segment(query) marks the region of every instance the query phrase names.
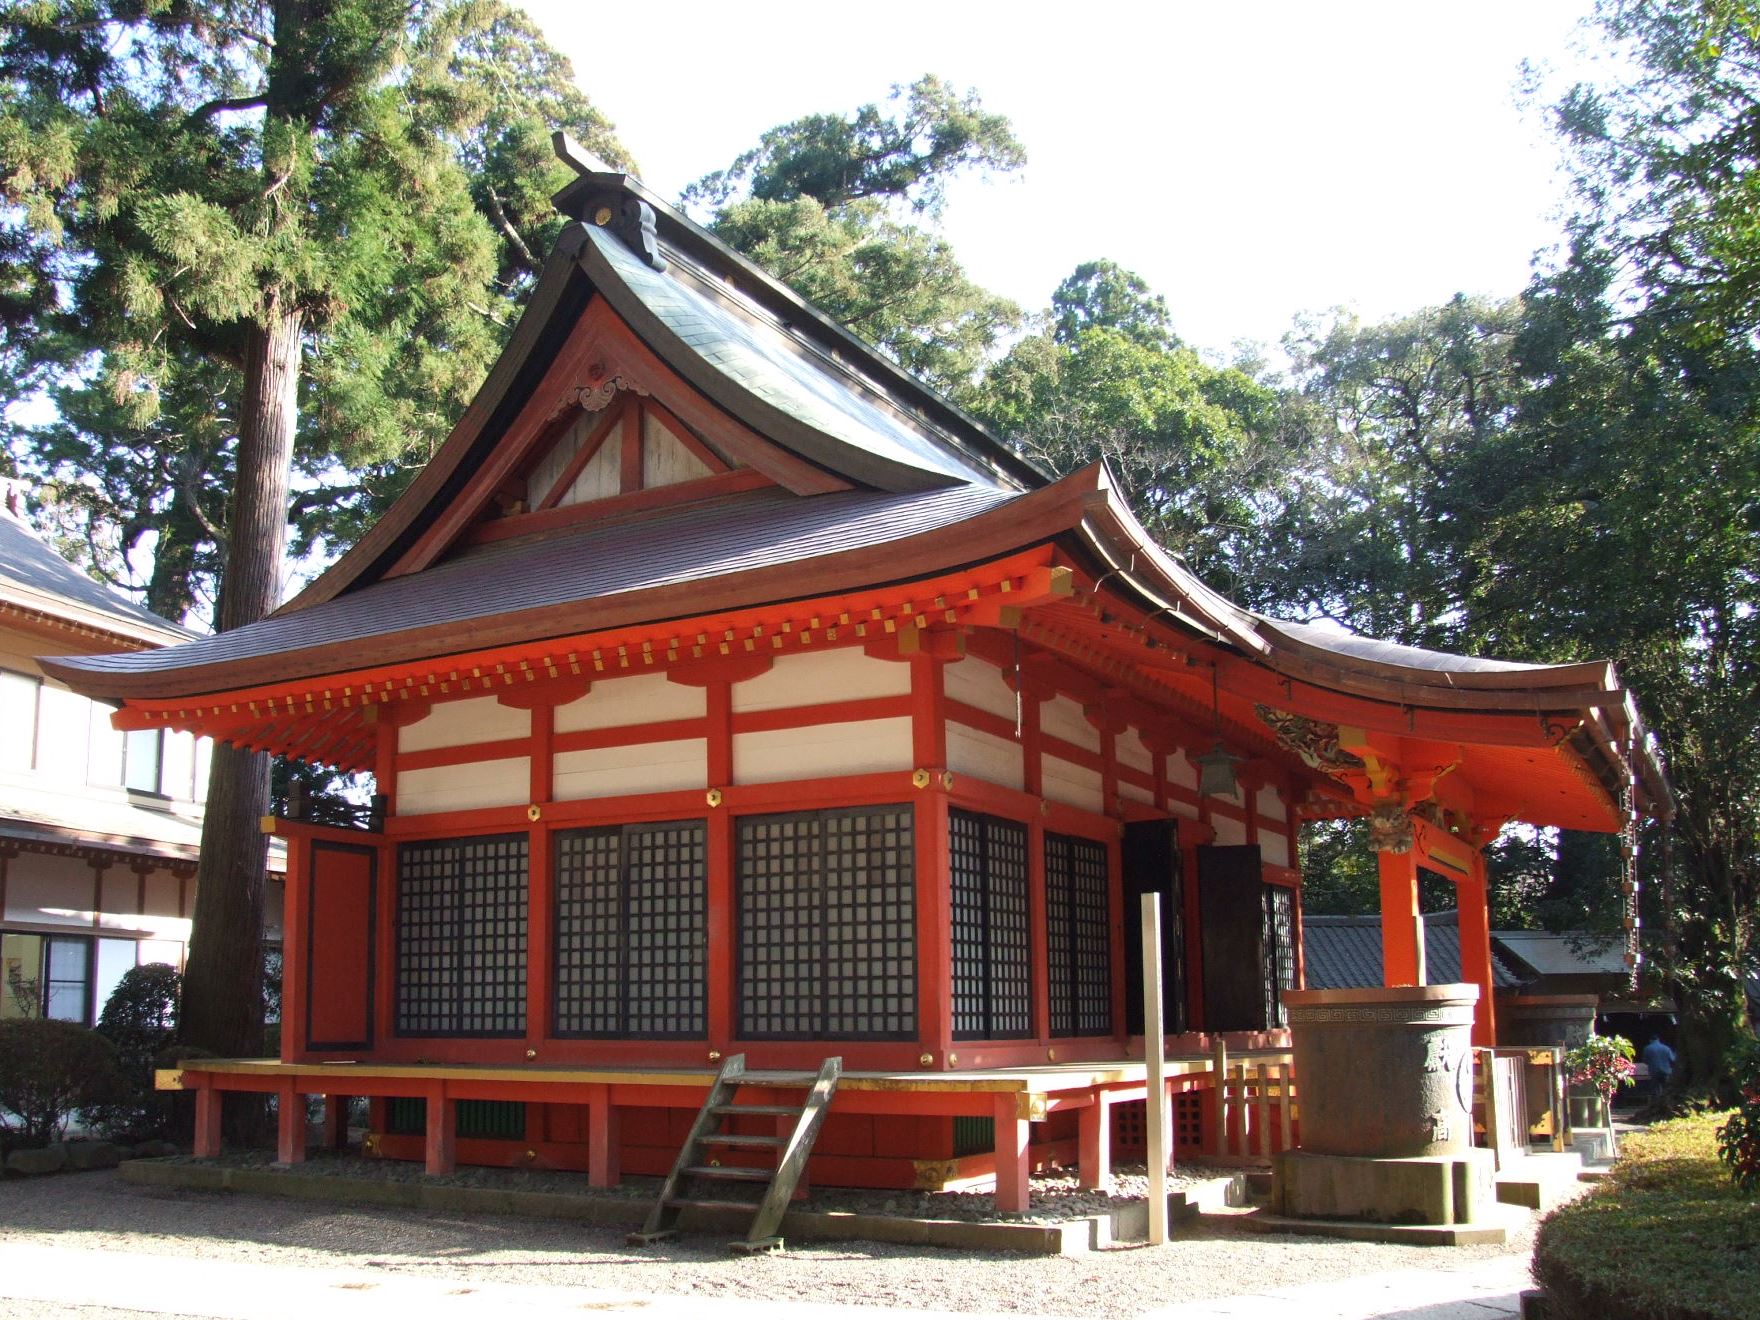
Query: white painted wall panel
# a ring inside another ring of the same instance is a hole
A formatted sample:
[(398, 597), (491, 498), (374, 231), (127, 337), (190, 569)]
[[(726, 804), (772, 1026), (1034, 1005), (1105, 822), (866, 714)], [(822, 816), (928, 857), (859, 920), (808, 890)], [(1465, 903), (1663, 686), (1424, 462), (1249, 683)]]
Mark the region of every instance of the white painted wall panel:
[(89, 728), (87, 783), (94, 786), (114, 786), (122, 783), (124, 734), (112, 726), (110, 721), (111, 709), (103, 705), (91, 702), (88, 716)]
[(101, 925), (133, 928), (138, 925), (139, 888), (137, 878), (131, 869), (124, 867), (111, 866), (104, 874), (101, 890)]
[(1154, 795), (1152, 791), (1120, 779), (1119, 784), (1119, 793), (1124, 799), (1152, 806), (1154, 805)]
[(515, 805), (527, 802), (530, 794), (530, 757), (518, 757), (399, 772), (397, 779), (397, 806), (399, 815), (413, 815)]
[(1014, 742), (949, 721), (946, 732), (948, 768), (957, 775), (974, 777), (996, 785), (1018, 790), (1024, 789), (1023, 758), (1020, 746)]
[(1115, 738), (1115, 755), (1119, 764), (1153, 776), (1155, 766), (1155, 756), (1143, 743), (1137, 729), (1128, 729)]
[(1000, 669), (977, 657), (969, 657), (944, 667), (945, 692), (947, 697), (1005, 718), (1012, 723), (1016, 717), (1016, 694), (1008, 685)]
[(621, 474), (622, 452), (621, 423), (614, 423), (615, 430), (603, 443), (559, 502), (563, 506), (585, 503), (621, 493)]
[(9, 864), (5, 918), (10, 921), (72, 926), (90, 928), (92, 920), (93, 870), (80, 859), (22, 853)]
[(1186, 751), (1176, 750), (1166, 757), (1168, 782), (1195, 790), (1199, 781), (1195, 766), (1189, 760)]
[(560, 753), (555, 757), (554, 796), (559, 800), (605, 797), (707, 788), (707, 742), (703, 739), (686, 739), (629, 746)]
[(1192, 820), (1199, 820), (1199, 812), (1196, 806), (1190, 805), (1181, 801), (1174, 800), (1169, 803), (1168, 810), (1171, 815), (1185, 819)]
[(1262, 852), (1263, 861), (1268, 864), (1286, 867), (1292, 865), (1286, 839), (1282, 834), (1265, 831), (1260, 834), (1259, 842)]
[(912, 769), (912, 732), (910, 718), (846, 722), (783, 730), (737, 734), (733, 741), (734, 778), (736, 784), (754, 784)]
[(1082, 706), (1071, 698), (1060, 695), (1041, 704), (1041, 731), (1090, 751), (1099, 752), (1101, 743), (1099, 731), (1085, 719)]
[(645, 413), (643, 419), (643, 487), (650, 488), (675, 484), (712, 475), (711, 469), (651, 413)]
[(1215, 842), (1220, 845), (1238, 845), (1246, 842), (1245, 823), (1219, 814), (1213, 816), (1211, 822), (1216, 834)]
[(1257, 811), (1261, 814), (1281, 821), (1286, 818), (1284, 805), (1275, 787), (1266, 786), (1259, 789), (1256, 796)]
[(147, 875), (146, 892), (146, 913), (152, 916), (178, 918), (179, 906), (181, 885), (177, 877), (167, 872), (155, 871)]
[(399, 730), (399, 751), (406, 752), (526, 737), (531, 731), (530, 712), (502, 705), (493, 697), (478, 697), (451, 702), (437, 703), (426, 718)]
[(646, 674), (596, 681), (587, 695), (555, 710), (555, 728), (558, 732), (615, 727), (701, 717), (706, 713), (706, 691), (702, 688), (673, 683), (663, 674)]
[(767, 673), (733, 686), (732, 705), (734, 712), (757, 711), (910, 694), (910, 664), (871, 658), (858, 646), (827, 651), (780, 657)]
[(1044, 797), (1099, 814), (1104, 814), (1103, 780), (1100, 774), (1058, 757), (1048, 755), (1041, 757), (1041, 778)]

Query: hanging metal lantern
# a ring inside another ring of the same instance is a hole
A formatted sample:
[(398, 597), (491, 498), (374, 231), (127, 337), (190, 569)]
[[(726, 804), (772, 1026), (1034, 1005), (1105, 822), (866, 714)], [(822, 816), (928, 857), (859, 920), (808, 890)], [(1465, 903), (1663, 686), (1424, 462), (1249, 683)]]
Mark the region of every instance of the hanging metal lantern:
[(1241, 799), (1237, 768), (1246, 758), (1227, 751), (1219, 739), (1210, 751), (1193, 758), (1199, 772), (1198, 792), (1201, 797), (1214, 796)]

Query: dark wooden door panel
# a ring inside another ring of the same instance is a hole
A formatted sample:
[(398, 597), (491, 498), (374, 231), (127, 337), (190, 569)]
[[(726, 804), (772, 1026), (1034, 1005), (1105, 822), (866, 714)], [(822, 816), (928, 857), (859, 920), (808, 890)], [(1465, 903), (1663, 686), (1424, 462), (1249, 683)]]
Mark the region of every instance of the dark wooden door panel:
[(1265, 1029), (1262, 866), (1257, 845), (1203, 846), (1197, 849), (1204, 990), (1204, 1023), (1209, 1031)]

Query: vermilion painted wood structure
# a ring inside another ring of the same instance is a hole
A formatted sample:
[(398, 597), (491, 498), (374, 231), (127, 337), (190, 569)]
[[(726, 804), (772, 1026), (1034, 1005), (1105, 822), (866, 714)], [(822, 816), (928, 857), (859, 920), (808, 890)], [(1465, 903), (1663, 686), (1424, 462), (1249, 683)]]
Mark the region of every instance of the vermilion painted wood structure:
[[(381, 831), (270, 821), (289, 849), (282, 1060), (190, 1063), (205, 1147), (215, 1141), (224, 1090), (373, 1096), (376, 1148), (446, 1168), (457, 1159), (568, 1164), (608, 1182), (623, 1168), (664, 1171), (720, 1056), (742, 1050), (756, 1067), (811, 1067), (836, 1052), (847, 1070), (812, 1168), (821, 1180), (916, 1186), (994, 1171), (1002, 1205), (1023, 1206), (1034, 1159), (1079, 1156), (1090, 1181), (1105, 1167), (1111, 1107), (1144, 1094), (1127, 914), (1146, 890), (1163, 892), (1174, 1090), (1202, 1089), (1213, 1036), (1237, 1050), (1282, 1046), (1278, 992), (1300, 982), (1297, 831), (1304, 816), (1370, 813), (1377, 833), (1389, 983), (1417, 978), (1416, 873), (1427, 865), (1459, 883), (1464, 965), (1482, 987), (1480, 1039), (1493, 1040), (1483, 845), (1509, 819), (1615, 832), (1665, 788), (1631, 700), (1608, 664), (1537, 667), (1420, 652), (1255, 616), (1232, 605), (1155, 547), (1099, 465), (1054, 480), (625, 176), (576, 157), (581, 176), (557, 201), (571, 218), (506, 353), (449, 439), (401, 500), (329, 571), (263, 623), (151, 654), (44, 662), (80, 690), (118, 702), (123, 727), (175, 727), (374, 776), (388, 806)], [(1196, 759), (1217, 743), (1241, 758), (1238, 796), (1200, 795)], [(290, 1123), (283, 1158), (303, 1153)]]

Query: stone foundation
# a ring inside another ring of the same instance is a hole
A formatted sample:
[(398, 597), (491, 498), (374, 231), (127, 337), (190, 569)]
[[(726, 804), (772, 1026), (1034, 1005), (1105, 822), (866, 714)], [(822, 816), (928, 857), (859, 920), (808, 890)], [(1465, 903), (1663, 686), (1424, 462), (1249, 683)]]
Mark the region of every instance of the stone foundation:
[(1273, 1195), (1273, 1213), (1295, 1217), (1362, 1220), (1395, 1224), (1457, 1225), (1480, 1221), (1495, 1200), (1493, 1160), (1489, 1151), (1471, 1150), (1449, 1156), (1394, 1158), (1338, 1156), (1296, 1150), (1279, 1156)]

